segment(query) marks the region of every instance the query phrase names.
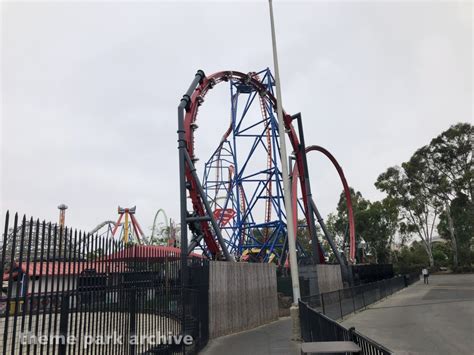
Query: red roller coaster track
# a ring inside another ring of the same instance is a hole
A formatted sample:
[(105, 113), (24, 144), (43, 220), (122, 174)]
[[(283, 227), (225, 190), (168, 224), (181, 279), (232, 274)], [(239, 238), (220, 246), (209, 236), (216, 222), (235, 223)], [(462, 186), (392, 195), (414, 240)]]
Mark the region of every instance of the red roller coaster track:
[[(354, 218), (351, 198), (350, 191), (346, 178), (341, 167), (333, 155), (329, 151), (322, 147), (317, 145), (313, 145), (306, 147), (305, 152), (308, 153), (312, 151), (318, 151), (325, 155), (333, 164), (336, 169), (338, 173), (343, 186), (344, 191), (346, 199), (346, 203), (348, 215), (349, 229), (350, 242), (349, 249), (349, 261), (354, 264), (355, 260), (355, 223)], [(294, 216), (293, 216), (295, 225), (297, 225), (297, 189), (296, 178), (300, 178), (298, 167), (295, 164), (292, 175), (293, 178), (292, 182), (292, 186), (293, 206)]]
[[(184, 123), (186, 148), (192, 160), (196, 160), (194, 149), (194, 131), (197, 126), (196, 122), (199, 108), (203, 103), (206, 95), (214, 86), (222, 82), (227, 82), (231, 79), (250, 86), (260, 94), (260, 97), (266, 97), (276, 111), (276, 99), (270, 91), (254, 77), (254, 73), (247, 74), (235, 71), (221, 71), (205, 77), (191, 95), (190, 102), (187, 108)], [(193, 209), (198, 216), (206, 216), (205, 207), (199, 196), (197, 182), (194, 178), (190, 168), (187, 164), (185, 168), (185, 173), (188, 186), (189, 196), (192, 202)], [(296, 157), (296, 162), (295, 166), (299, 171), (303, 171), (303, 156), (299, 148), (299, 141), (295, 130), (292, 124), (292, 116), (284, 112), (285, 131), (287, 134)], [(221, 253), (219, 245), (212, 234), (209, 225), (204, 220), (201, 224), (204, 240), (209, 251), (214, 257), (218, 257)], [(309, 203), (306, 192), (306, 185), (303, 173), (299, 178), (302, 195), (304, 211), (306, 220), (313, 217), (308, 214), (308, 205)], [(325, 151), (325, 153), (331, 160), (340, 174), (345, 190), (347, 185), (341, 169), (332, 155)], [(355, 242), (353, 230), (353, 217), (350, 217), (351, 223), (351, 260), (354, 251), (355, 254)], [(324, 264), (324, 257), (319, 247), (319, 261)], [(352, 207), (350, 210), (350, 216), (352, 216)], [(349, 196), (348, 205), (350, 205), (350, 194)]]

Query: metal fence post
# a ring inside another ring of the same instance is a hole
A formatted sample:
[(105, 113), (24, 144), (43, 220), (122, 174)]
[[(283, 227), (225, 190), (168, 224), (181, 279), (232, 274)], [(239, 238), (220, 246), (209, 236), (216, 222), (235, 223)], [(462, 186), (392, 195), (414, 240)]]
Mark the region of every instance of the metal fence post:
[(342, 307), (341, 296), (341, 290), (338, 290), (339, 302), (340, 307), (340, 311), (341, 319), (343, 319)]
[(136, 353), (136, 343), (137, 339), (136, 334), (136, 305), (137, 299), (136, 294), (136, 290), (134, 287), (130, 292), (130, 320), (129, 318), (130, 334), (129, 342), (130, 350), (130, 355), (135, 355)]
[(354, 287), (350, 287), (351, 293), (353, 304), (353, 311), (355, 314), (356, 308), (355, 304), (354, 291)]
[(363, 305), (364, 305), (364, 309), (366, 309), (365, 295), (365, 291), (364, 289), (362, 293)]
[(66, 355), (67, 346), (68, 328), (67, 330), (68, 325), (69, 305), (69, 294), (63, 294), (61, 300), (60, 319), (59, 328), (59, 332), (60, 338), (59, 336), (58, 355)]
[(324, 295), (323, 293), (321, 294), (320, 295), (322, 308), (323, 314), (326, 314), (325, 311)]
[[(181, 304), (182, 310), (182, 325), (181, 323), (182, 331), (182, 335), (184, 335), (186, 331), (187, 321), (186, 323), (187, 301), (188, 289), (182, 286), (181, 289), (181, 298), (182, 306)], [(182, 355), (186, 354), (186, 348), (184, 342), (182, 342)]]
[(301, 334), (302, 338), (304, 341), (308, 341), (307, 332), (308, 327), (307, 322), (307, 313), (306, 304), (300, 301), (299, 302), (300, 324), (301, 322)]
[(351, 327), (348, 329), (349, 335), (349, 340), (354, 342), (355, 338), (354, 334), (355, 330), (355, 327)]

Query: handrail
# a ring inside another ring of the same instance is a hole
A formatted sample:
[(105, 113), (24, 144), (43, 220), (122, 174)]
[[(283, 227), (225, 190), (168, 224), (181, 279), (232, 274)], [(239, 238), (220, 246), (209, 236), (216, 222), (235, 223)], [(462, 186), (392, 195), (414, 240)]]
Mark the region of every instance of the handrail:
[(299, 305), (301, 332), (302, 337), (305, 342), (338, 341), (352, 341), (362, 349), (361, 354), (382, 355), (389, 355), (393, 353), (389, 349), (356, 331), (354, 327), (347, 329), (336, 321), (312, 308), (309, 304), (299, 299)]

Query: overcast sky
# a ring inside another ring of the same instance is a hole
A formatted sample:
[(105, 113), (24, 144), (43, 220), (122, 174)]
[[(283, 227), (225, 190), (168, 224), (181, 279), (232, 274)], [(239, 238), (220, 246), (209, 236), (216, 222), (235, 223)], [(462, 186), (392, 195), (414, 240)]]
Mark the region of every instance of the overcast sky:
[[(86, 2), (2, 3), (2, 119), (1, 192), (2, 214), (7, 209), (50, 220), (57, 221), (57, 204), (66, 203), (69, 207), (66, 219), (69, 225), (88, 230), (103, 220), (117, 218), (116, 205), (137, 206), (137, 218), (144, 228), (151, 226), (155, 210), (163, 207), (171, 218), (179, 219), (176, 106), (199, 68), (209, 73), (222, 70), (254, 71), (273, 66), (267, 1), (250, 2)], [(290, 113), (303, 112), (306, 143), (322, 145), (331, 151), (342, 165), (350, 185), (372, 200), (384, 197), (373, 187), (377, 176), (387, 168), (407, 160), (415, 150), (454, 123), (472, 121), (472, 6), (470, 2), (333, 2), (274, 2), (284, 107)], [(324, 216), (334, 210), (342, 188), (335, 170), (322, 156), (313, 155), (309, 158), (313, 193)], [(226, 115), (220, 129), (199, 131), (199, 140), (218, 143), (229, 119)], [(228, 100), (212, 99), (212, 91), (206, 102), (207, 115), (228, 105)]]

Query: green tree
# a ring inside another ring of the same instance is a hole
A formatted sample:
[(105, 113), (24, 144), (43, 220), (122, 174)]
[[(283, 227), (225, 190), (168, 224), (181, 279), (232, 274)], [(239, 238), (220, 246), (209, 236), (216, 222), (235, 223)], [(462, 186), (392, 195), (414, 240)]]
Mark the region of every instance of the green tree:
[[(397, 230), (398, 214), (397, 204), (392, 199), (388, 198), (381, 201), (371, 202), (363, 197), (361, 193), (351, 188), (350, 190), (355, 222), (356, 238), (356, 242), (359, 246), (360, 241), (365, 241), (369, 250), (374, 252), (375, 262), (380, 263), (384, 263), (390, 261), (390, 248), (395, 234)], [(348, 217), (344, 192), (342, 192), (338, 203), (337, 212), (329, 215), (327, 223), (330, 231), (334, 235), (339, 246), (343, 249), (343, 241), (348, 239)]]
[(339, 249), (342, 250), (344, 249), (344, 245), (345, 230), (341, 233), (337, 225), (338, 225), (338, 218), (337, 213), (329, 213), (327, 218), (326, 225), (326, 226), (334, 239), (335, 242)]
[(440, 242), (438, 242), (433, 244), (433, 256), (435, 263), (435, 265), (439, 266), (446, 267), (449, 265), (449, 261), (451, 257), (452, 251), (452, 250), (446, 243)]
[(386, 193), (388, 197), (397, 208), (403, 223), (402, 226), (404, 234), (416, 234), (421, 240), (429, 259), (430, 266), (434, 266), (434, 261), (432, 251), (432, 241), (437, 220), (442, 208), (442, 204), (440, 200), (429, 191), (425, 182), (428, 177), (417, 160), (412, 160), (402, 164), (401, 168), (396, 166), (390, 168), (379, 176), (375, 184), (378, 189)]
[[(349, 229), (348, 214), (346, 204), (346, 199), (344, 191), (342, 191), (337, 206), (336, 212), (329, 214), (326, 225), (327, 224), (328, 229), (334, 238), (337, 245), (347, 256), (347, 250), (349, 243)], [(363, 225), (358, 223), (362, 212), (368, 208), (370, 201), (366, 200), (359, 191), (355, 191), (351, 186), (350, 191), (356, 230), (356, 244), (360, 244)]]
[(409, 166), (413, 168), (412, 178), (421, 186), (441, 202), (444, 210), (443, 216), (446, 220), (446, 230), (451, 242), (454, 268), (458, 266), (458, 238), (454, 220), (462, 224), (464, 220), (459, 220), (452, 210), (453, 201), (460, 196), (466, 196), (472, 203), (473, 197), (473, 190), (474, 172), (472, 162), (472, 148), (471, 137), (474, 132), (472, 126), (467, 123), (458, 123), (431, 140), (429, 144), (417, 150), (409, 161)]
[[(472, 260), (471, 246), (473, 245), (474, 240), (474, 204), (467, 195), (461, 193), (454, 199), (450, 202), (450, 212), (452, 216), (452, 224), (456, 238), (458, 249), (459, 264), (470, 266), (474, 260)], [(448, 211), (444, 210), (440, 217), (440, 221), (438, 225), (438, 232), (440, 236), (451, 242), (452, 240), (449, 224)], [(454, 268), (458, 265), (454, 264)]]
[(422, 268), (427, 266), (429, 262), (428, 254), (426, 252), (425, 246), (421, 242), (415, 241), (409, 246), (402, 246), (400, 250), (395, 254), (394, 259), (394, 266), (395, 272), (400, 273), (404, 273), (416, 271), (421, 271)]
[(394, 201), (390, 198), (386, 198), (381, 201), (377, 201), (369, 204), (365, 210), (359, 211), (356, 225), (358, 225), (358, 231), (361, 238), (366, 241), (370, 249), (374, 251), (375, 261), (377, 263), (386, 263), (391, 261), (391, 246), (397, 230), (398, 220), (398, 210)]

